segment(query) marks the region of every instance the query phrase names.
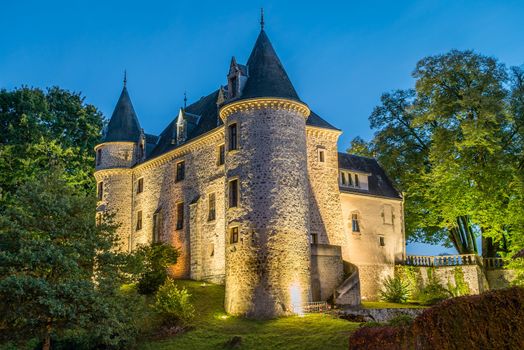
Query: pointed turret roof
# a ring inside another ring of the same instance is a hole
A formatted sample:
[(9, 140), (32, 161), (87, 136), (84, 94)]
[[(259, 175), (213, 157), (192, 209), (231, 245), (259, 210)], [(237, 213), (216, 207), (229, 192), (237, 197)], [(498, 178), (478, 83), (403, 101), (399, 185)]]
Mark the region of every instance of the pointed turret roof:
[(140, 138), (141, 132), (141, 128), (126, 87), (125, 84), (108, 125), (106, 133), (103, 142), (111, 142), (122, 141), (137, 142)]
[(242, 93), (241, 99), (261, 97), (277, 97), (291, 99), (299, 101), (300, 100), (290, 80), (269, 39), (264, 30), (262, 28), (247, 63), (248, 71), (248, 79)]

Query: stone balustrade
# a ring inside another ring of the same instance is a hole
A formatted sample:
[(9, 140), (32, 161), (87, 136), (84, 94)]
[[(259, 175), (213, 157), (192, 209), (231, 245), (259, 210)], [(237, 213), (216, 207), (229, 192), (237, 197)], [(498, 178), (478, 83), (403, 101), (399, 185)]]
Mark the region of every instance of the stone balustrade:
[(453, 266), (470, 265), (474, 265), (479, 263), (479, 257), (475, 254), (462, 254), (458, 255), (454, 255), (432, 256), (424, 256), (408, 255), (405, 260), (404, 264), (410, 266)]
[(483, 264), (486, 269), (498, 269), (503, 268), (504, 265), (503, 260), (502, 258), (483, 258)]

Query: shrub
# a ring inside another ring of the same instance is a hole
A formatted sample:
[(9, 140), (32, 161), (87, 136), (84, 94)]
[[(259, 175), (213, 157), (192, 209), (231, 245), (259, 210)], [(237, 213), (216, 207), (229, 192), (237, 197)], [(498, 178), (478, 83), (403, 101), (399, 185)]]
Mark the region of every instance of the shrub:
[(140, 294), (147, 295), (154, 294), (165, 281), (168, 277), (167, 268), (171, 265), (176, 263), (178, 255), (178, 251), (173, 246), (161, 243), (155, 243), (151, 245), (139, 247), (134, 253), (133, 260), (130, 265), (130, 273), (138, 277), (137, 289)]
[(155, 309), (163, 316), (167, 326), (175, 324), (188, 325), (194, 317), (194, 308), (190, 301), (190, 295), (185, 288), (177, 288), (172, 279), (168, 278), (165, 282), (159, 289), (156, 295)]
[(395, 327), (408, 326), (412, 324), (414, 319), (410, 316), (408, 315), (402, 314), (397, 316), (396, 316), (389, 321), (388, 324), (389, 325)]
[(390, 302), (400, 303), (404, 303), (407, 301), (409, 294), (409, 288), (407, 284), (398, 276), (392, 277), (387, 276), (383, 283), (383, 287), (380, 292), (380, 296), (382, 300)]
[(524, 288), (514, 287), (506, 289), (496, 290), (478, 295), (458, 297), (444, 301), (438, 305), (426, 310), (416, 318), (411, 326), (391, 327), (371, 327), (359, 328), (350, 338), (350, 349), (358, 350), (363, 349), (462, 349), (524, 349)]
[(441, 301), (449, 298), (453, 296), (445, 287), (440, 284), (434, 273), (434, 269), (427, 269), (428, 277), (428, 281), (426, 285), (418, 293), (418, 299), (422, 305), (433, 305)]

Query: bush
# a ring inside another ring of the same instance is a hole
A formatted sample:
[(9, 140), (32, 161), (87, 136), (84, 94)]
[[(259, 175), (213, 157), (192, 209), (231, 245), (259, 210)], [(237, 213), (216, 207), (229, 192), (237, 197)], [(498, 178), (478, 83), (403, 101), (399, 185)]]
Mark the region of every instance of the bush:
[(155, 243), (151, 245), (139, 247), (134, 253), (133, 261), (130, 265), (130, 273), (138, 276), (137, 291), (143, 295), (150, 295), (155, 293), (168, 277), (167, 268), (171, 265), (176, 263), (178, 255), (178, 251), (170, 245), (159, 243)]
[(409, 316), (410, 315), (401, 314), (391, 319), (388, 323), (388, 325), (395, 327), (408, 326), (412, 324), (414, 320), (413, 317)]
[(416, 318), (411, 326), (391, 327), (364, 327), (357, 330), (350, 338), (350, 349), (358, 350), (363, 349), (459, 349), (524, 349), (524, 288), (514, 287), (506, 289), (491, 291), (480, 295), (466, 296), (446, 300), (438, 305), (426, 310)]
[(435, 275), (433, 269), (428, 269), (428, 280), (427, 285), (422, 288), (417, 295), (419, 300), (422, 305), (433, 305), (441, 301), (449, 298), (453, 296), (451, 292), (441, 285)]
[(380, 292), (380, 296), (382, 300), (390, 302), (400, 303), (404, 303), (407, 301), (409, 294), (409, 287), (398, 275), (392, 278), (388, 276), (384, 281), (382, 290)]
[(172, 279), (168, 278), (165, 282), (159, 289), (156, 295), (155, 309), (163, 316), (166, 325), (180, 324), (186, 326), (194, 319), (194, 308), (190, 301), (190, 295), (185, 288), (177, 288)]

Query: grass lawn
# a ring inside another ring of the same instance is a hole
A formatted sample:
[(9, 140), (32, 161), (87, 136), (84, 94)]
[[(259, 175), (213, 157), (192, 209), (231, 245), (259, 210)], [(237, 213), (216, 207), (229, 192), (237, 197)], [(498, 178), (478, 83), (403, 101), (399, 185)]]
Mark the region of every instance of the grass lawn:
[(364, 301), (361, 303), (364, 309), (374, 309), (395, 308), (428, 308), (428, 306), (419, 305), (419, 304), (410, 303), (400, 304), (402, 303), (380, 302)]
[(287, 317), (266, 321), (255, 321), (226, 315), (223, 308), (224, 292), (223, 286), (192, 281), (177, 281), (177, 285), (186, 287), (192, 295), (192, 300), (196, 310), (195, 325), (194, 329), (180, 335), (160, 341), (145, 341), (139, 344), (139, 349), (182, 349), (186, 350), (197, 349), (218, 349), (223, 348), (224, 344), (234, 336), (240, 336), (242, 340), (241, 346), (237, 349), (295, 349), (299, 350), (312, 349), (347, 349), (349, 334), (357, 328), (359, 324), (319, 314), (310, 314), (302, 317), (298, 316)]

